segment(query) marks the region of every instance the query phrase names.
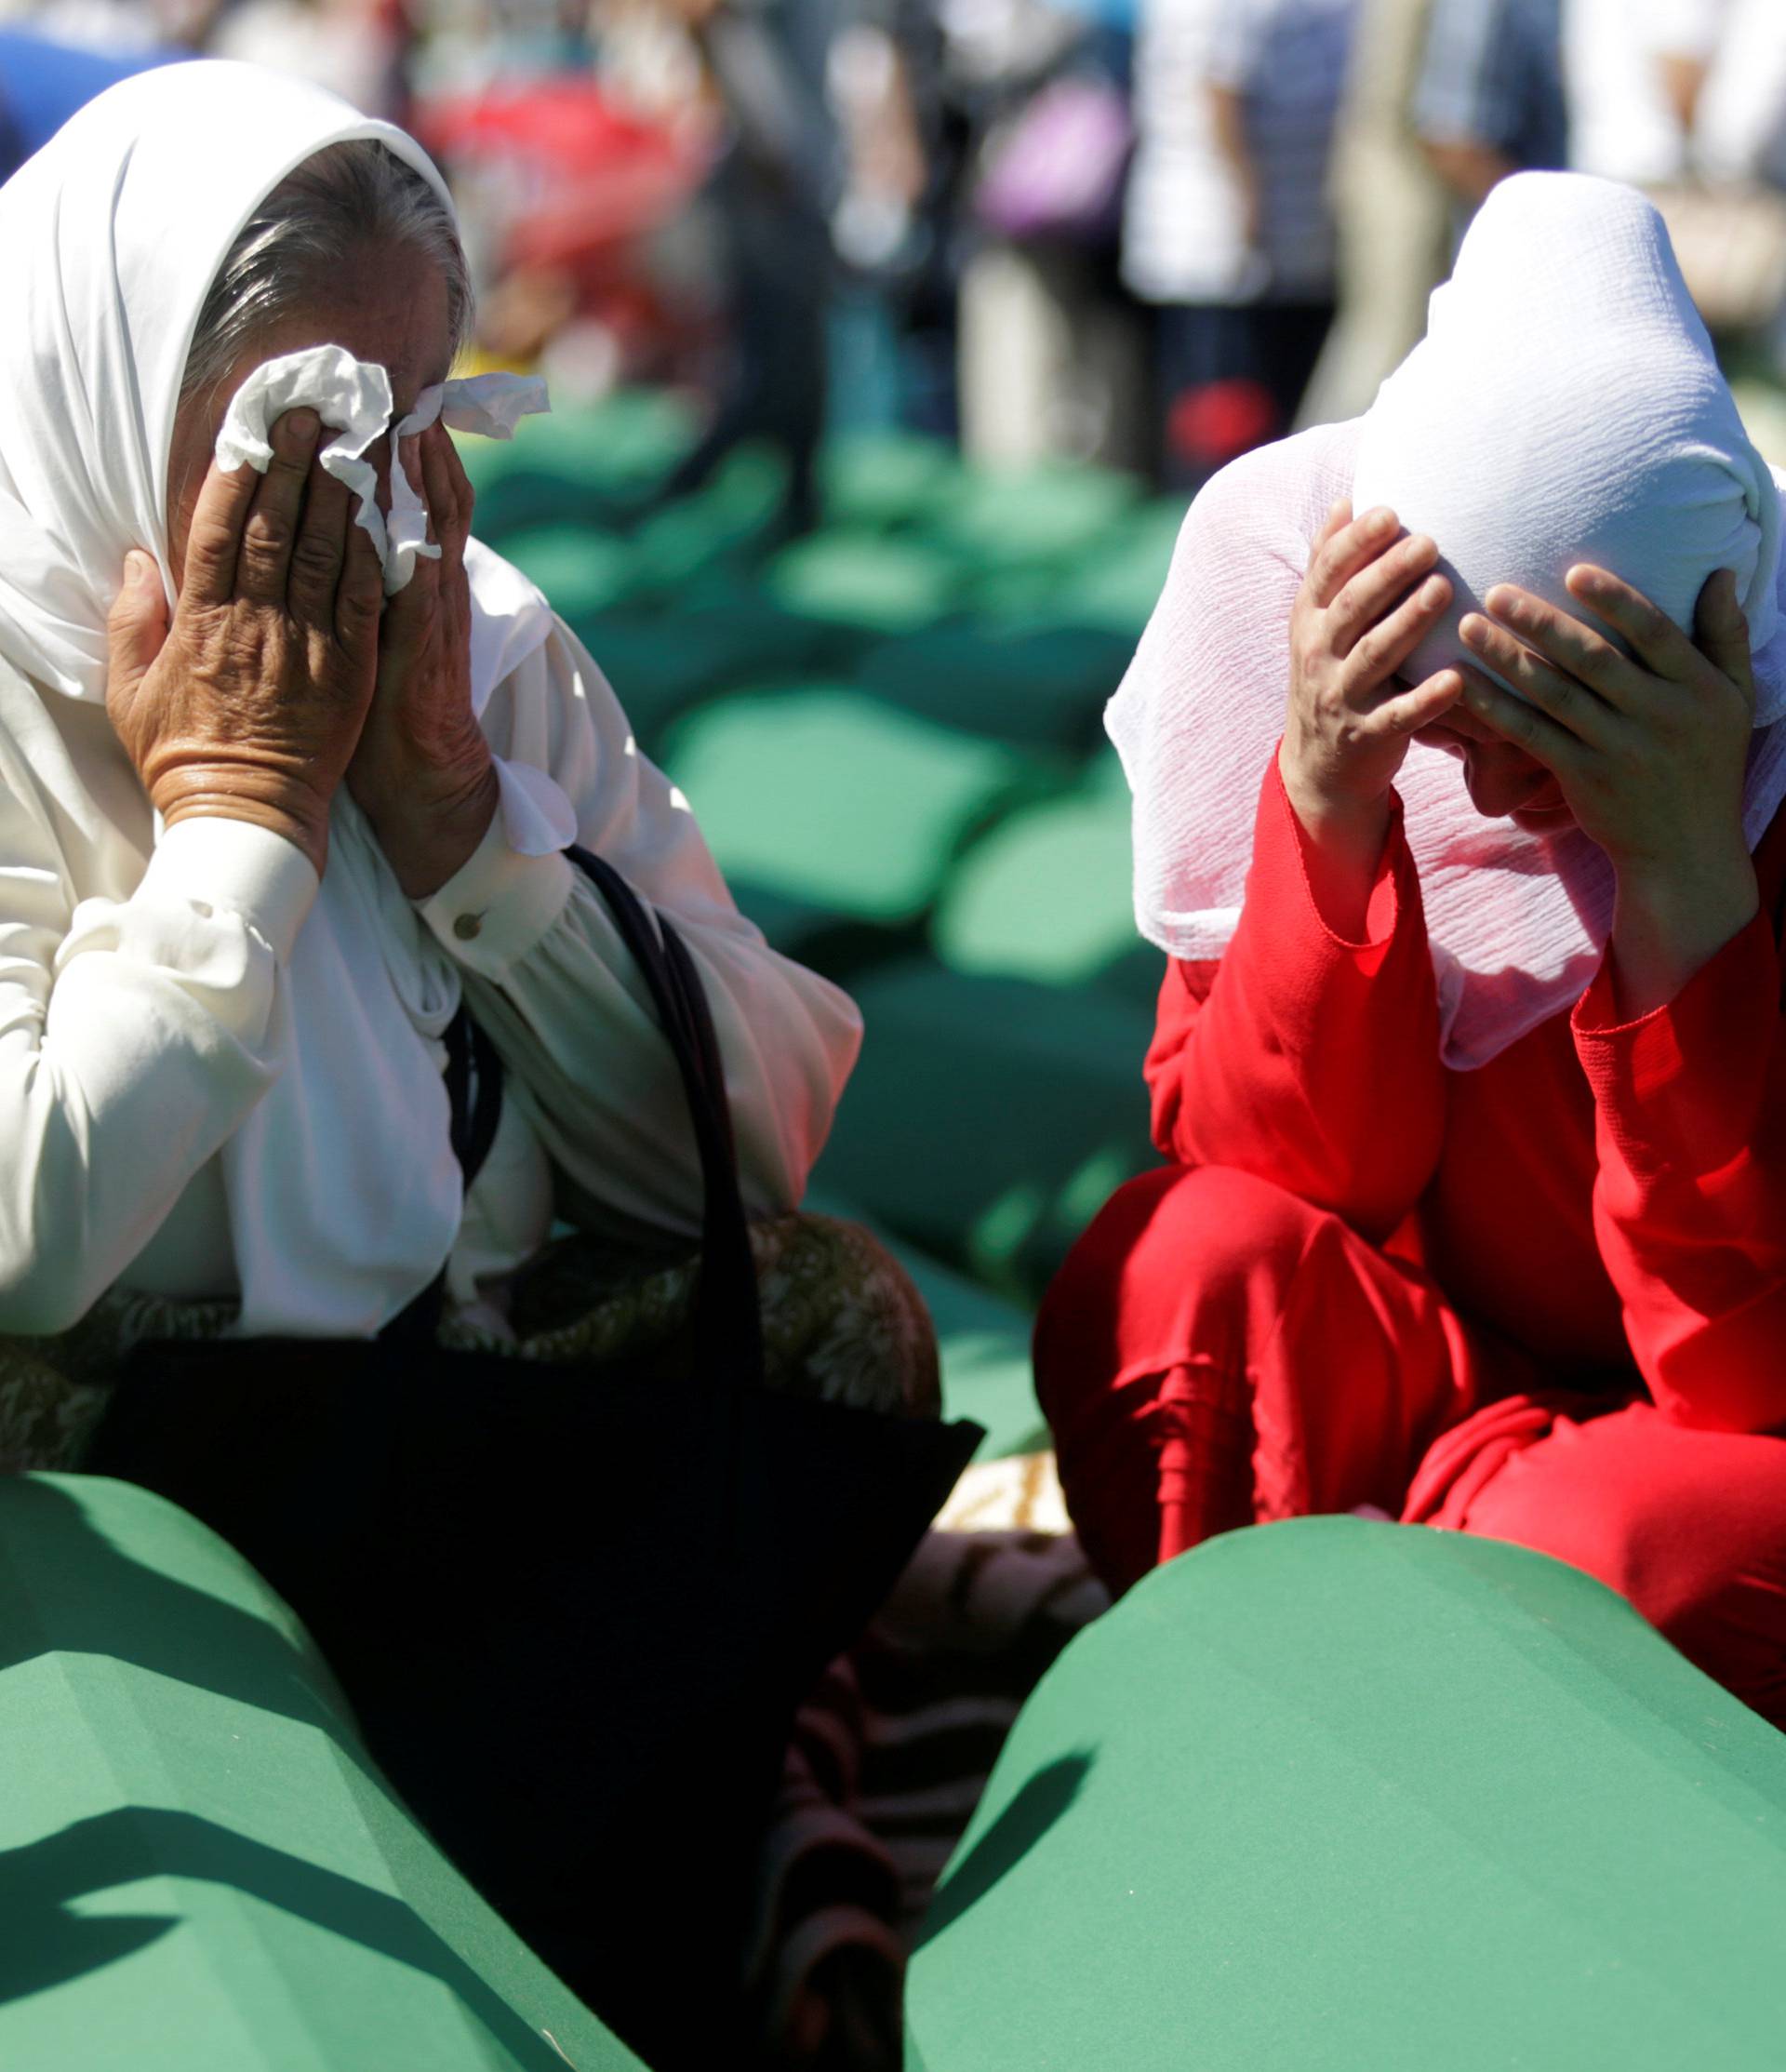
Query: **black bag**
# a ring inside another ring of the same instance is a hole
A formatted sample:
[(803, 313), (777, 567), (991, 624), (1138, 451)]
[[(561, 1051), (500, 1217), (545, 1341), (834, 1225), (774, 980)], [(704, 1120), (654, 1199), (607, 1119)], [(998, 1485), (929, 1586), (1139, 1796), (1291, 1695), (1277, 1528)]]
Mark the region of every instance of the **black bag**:
[[(368, 1747), (436, 1839), (523, 1936), (654, 2066), (715, 2068), (737, 2061), (740, 1953), (749, 1885), (795, 1705), (873, 1613), (971, 1454), (980, 1431), (772, 1394), (764, 1387), (757, 1290), (732, 1152), (717, 1046), (697, 972), (680, 940), (602, 860), (574, 849), (640, 966), (680, 1063), (700, 1152), (707, 1200), (691, 1371), (679, 1383), (441, 1350), (430, 1341), (441, 1283), (378, 1341), (260, 1340), (144, 1346), (129, 1362), (85, 1464), (157, 1489), (215, 1527), (302, 1615), (354, 1704)], [(494, 1132), (499, 1078), (494, 1053), (463, 1017), (449, 1049), (457, 1150), (472, 1173)]]

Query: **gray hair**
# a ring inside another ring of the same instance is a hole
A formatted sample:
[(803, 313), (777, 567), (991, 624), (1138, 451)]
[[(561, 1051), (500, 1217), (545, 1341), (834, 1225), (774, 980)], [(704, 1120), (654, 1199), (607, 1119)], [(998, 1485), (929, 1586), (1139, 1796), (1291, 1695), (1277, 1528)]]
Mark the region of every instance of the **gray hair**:
[(329, 145), (303, 163), (268, 194), (241, 230), (213, 278), (197, 320), (181, 385), (180, 401), (220, 383), (262, 331), (286, 316), (326, 301), (333, 274), (346, 254), (366, 245), (407, 247), (437, 262), (445, 280), (452, 349), (456, 355), (470, 333), (473, 299), (469, 267), (451, 210), (426, 177), (376, 140), (361, 139)]

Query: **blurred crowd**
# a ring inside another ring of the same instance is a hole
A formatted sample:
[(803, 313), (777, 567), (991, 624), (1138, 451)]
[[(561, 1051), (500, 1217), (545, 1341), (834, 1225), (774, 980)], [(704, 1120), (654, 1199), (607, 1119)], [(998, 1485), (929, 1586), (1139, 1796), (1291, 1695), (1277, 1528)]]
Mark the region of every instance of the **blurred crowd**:
[(1358, 411), (1416, 338), (1470, 215), (1494, 182), (1520, 169), (1570, 167), (1643, 185), (1662, 207), (1700, 310), (1734, 362), (1778, 376), (1786, 349), (1786, 0), (0, 0), (0, 170), (115, 72), (199, 50), (303, 73), (417, 131), (450, 170), (481, 281), (480, 350), (492, 363), (541, 365), (565, 397), (644, 380), (700, 396), (709, 429), (665, 493), (695, 486), (740, 438), (766, 438), (787, 453), (793, 528), (814, 517), (813, 456), (826, 430), (896, 425), (957, 436), (971, 456), (998, 463), (1084, 456), (1185, 489), (1252, 443)]

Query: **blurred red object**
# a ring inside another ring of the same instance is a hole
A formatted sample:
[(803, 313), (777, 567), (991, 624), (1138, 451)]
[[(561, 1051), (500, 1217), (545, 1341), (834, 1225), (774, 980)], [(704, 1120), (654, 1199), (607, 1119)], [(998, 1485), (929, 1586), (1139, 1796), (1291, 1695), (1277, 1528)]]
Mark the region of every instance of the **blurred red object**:
[(1268, 388), (1251, 378), (1230, 378), (1186, 390), (1176, 398), (1169, 411), (1167, 434), (1174, 456), (1190, 466), (1212, 470), (1279, 434), (1278, 406)]
[(420, 140), (477, 192), (479, 211), (500, 236), (504, 268), (564, 267), (578, 274), (660, 226), (686, 205), (706, 172), (705, 155), (665, 127), (620, 109), (588, 78), (518, 81), (469, 94), (434, 97), (415, 107), (412, 125)]

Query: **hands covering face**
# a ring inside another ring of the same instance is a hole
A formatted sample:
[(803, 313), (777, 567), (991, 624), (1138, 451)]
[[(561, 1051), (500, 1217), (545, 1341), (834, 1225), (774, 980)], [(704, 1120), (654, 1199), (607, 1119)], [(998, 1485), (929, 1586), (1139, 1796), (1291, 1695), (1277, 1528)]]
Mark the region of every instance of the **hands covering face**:
[(1566, 579), (1581, 618), (1506, 583), (1488, 591), (1486, 610), (1464, 617), (1459, 634), (1474, 658), (1408, 688), (1394, 673), (1449, 607), (1451, 584), (1433, 572), (1439, 550), (1430, 539), (1402, 537), (1392, 513), (1376, 511), (1356, 521), (1340, 505), (1316, 541), (1292, 617), (1288, 711), (1279, 761), (1286, 793), (1312, 841), (1319, 897), (1340, 926), (1362, 928), (1368, 886), (1389, 822), (1389, 792), (1414, 734), (1462, 751), (1478, 809), (1533, 826), (1576, 824), (1606, 852), (1617, 876), (1610, 959), (1622, 1009), (1635, 1017), (1667, 1001), (1755, 915), (1759, 895), (1742, 824), (1744, 782), (1756, 707), (1753, 663), (1734, 576), (1719, 570), (1702, 589), (1691, 638), (1634, 588), (1604, 569), (1579, 565)]
[(1747, 851), (1740, 828), (1743, 782), (1755, 710), (1755, 688), (1746, 625), (1730, 571), (1714, 572), (1700, 593), (1692, 639), (1631, 585), (1601, 568), (1580, 565), (1565, 579), (1570, 595), (1605, 628), (1623, 638), (1628, 653), (1594, 625), (1510, 584), (1488, 591), (1486, 613), (1466, 616), (1459, 632), (1473, 653), (1521, 693), (1517, 699), (1478, 669), (1468, 668), (1462, 703), (1469, 714), (1551, 771), (1576, 822), (1608, 853), (1621, 877), (1666, 876), (1686, 883)]
[(471, 704), (469, 585), (463, 565), (473, 496), (448, 433), (438, 423), (407, 446), (404, 461), (422, 490), (440, 559), (419, 559), (410, 584), (387, 602), (377, 552), (354, 517), (352, 493), (316, 462), (324, 433), (314, 410), (292, 409), (273, 429), (273, 458), (265, 474), (209, 465), (186, 533), (180, 594), (170, 618), (153, 561), (133, 553), (111, 620), (107, 706), (116, 730), (165, 824), (203, 813), (248, 820), (287, 836), (324, 870), (332, 797), (344, 778), (406, 892), (425, 898), (459, 869), (486, 831), (499, 795), (493, 762)]
[(315, 463), (322, 430), (315, 411), (289, 411), (273, 430), (273, 457), (265, 474), (211, 466), (200, 489), (186, 540), (180, 594), (170, 618), (154, 562), (140, 550), (131, 555), (109, 625), (108, 712), (155, 809), (168, 826), (193, 816), (220, 815), (261, 824), (294, 842), (321, 872), (326, 864), (329, 804), (361, 734), (378, 672), (382, 576), (375, 549), (353, 518), (349, 490)]
[(347, 776), (350, 792), (370, 822), (400, 884), (410, 898), (426, 898), (456, 872), (481, 840), (496, 808), (498, 786), (492, 755), (473, 709), (470, 667), (471, 604), (464, 557), (473, 517), (473, 493), (449, 433), (438, 420), (421, 434), (403, 441), (402, 462), (428, 508), (431, 539), (442, 549), (438, 559), (419, 556), (409, 583), (386, 601), (380, 635), (376, 688)]

